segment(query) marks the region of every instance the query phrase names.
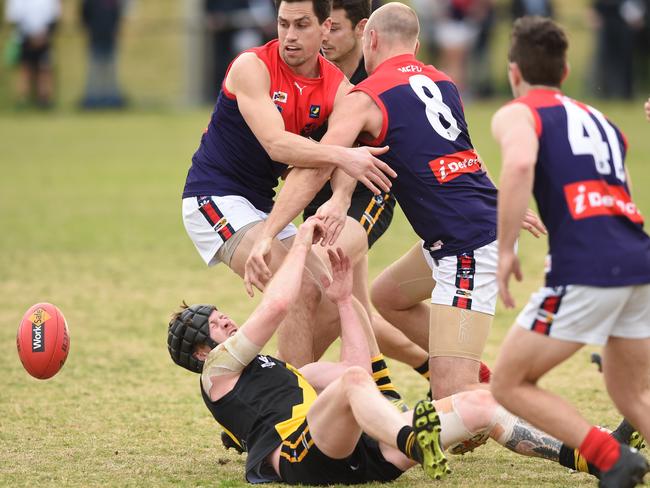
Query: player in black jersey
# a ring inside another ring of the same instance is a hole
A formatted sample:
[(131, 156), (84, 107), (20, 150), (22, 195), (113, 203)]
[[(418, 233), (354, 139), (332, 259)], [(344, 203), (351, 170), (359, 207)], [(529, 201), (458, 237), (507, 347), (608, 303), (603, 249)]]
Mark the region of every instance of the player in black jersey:
[(372, 336), (366, 312), (352, 298), (352, 276), (350, 262), (340, 249), (328, 253), (334, 277), (326, 286), (326, 294), (337, 306), (342, 322), (341, 358), (337, 363), (316, 362), (305, 365), (299, 370), (275, 358), (260, 353), (262, 348), (275, 332), (292, 302), (298, 299), (305, 258), (314, 240), (323, 229), (319, 220), (313, 216), (301, 226), (286, 259), (268, 285), (262, 301), (241, 328), (211, 305), (192, 305), (174, 315), (168, 329), (168, 348), (173, 361), (191, 371), (201, 373), (200, 388), (206, 406), (234, 443), (247, 450), (246, 477), (249, 482), (282, 481), (292, 484), (352, 484), (396, 479), (405, 470), (419, 463), (430, 478), (439, 478), (449, 472), (443, 449), (456, 452), (477, 438), (491, 438), (517, 453), (550, 459), (570, 467), (579, 466), (574, 451), (510, 414), (496, 403), (487, 389), (462, 392), (435, 402), (420, 401), (412, 412), (400, 413), (380, 393), (371, 376), (369, 340)]
[(170, 323), (168, 339), (169, 352), (176, 363), (201, 374), (201, 393), (208, 408), (233, 441), (248, 451), (246, 478), (251, 482), (283, 480), (290, 483), (327, 484), (393, 480), (419, 460), (431, 477), (445, 474), (446, 462), (439, 445), (439, 420), (430, 403), (421, 404), (416, 419), (417, 443), (414, 430), (393, 405), (381, 395), (371, 375), (369, 343), (373, 334), (363, 308), (351, 298), (352, 281), (349, 260), (341, 251), (329, 253), (334, 279), (326, 288), (327, 297), (336, 304), (343, 324), (341, 358), (339, 363), (311, 363), (298, 370), (274, 357), (258, 354), (277, 329), (291, 304), (299, 299), (300, 287), (305, 261), (313, 242), (323, 231), (322, 224), (315, 216), (301, 225), (288, 255), (266, 288), (262, 301), (246, 322), (239, 328), (225, 315), (211, 306), (193, 306), (179, 312)]

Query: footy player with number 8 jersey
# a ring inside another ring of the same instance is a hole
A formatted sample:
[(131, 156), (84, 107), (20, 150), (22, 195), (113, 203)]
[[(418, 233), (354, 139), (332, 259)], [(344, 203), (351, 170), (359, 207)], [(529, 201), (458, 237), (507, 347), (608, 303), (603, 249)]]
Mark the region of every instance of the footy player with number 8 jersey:
[[(344, 102), (333, 111), (323, 143), (350, 146), (358, 141), (373, 147), (388, 146), (388, 151), (378, 157), (398, 174), (392, 184), (393, 193), (421, 241), (415, 249), (420, 258), (406, 264), (435, 279), (433, 290), (429, 287), (431, 306), (412, 320), (422, 336), (430, 337), (429, 352), (432, 357), (430, 375), (433, 399), (447, 396), (478, 382), (480, 358), (488, 335), (496, 304), (496, 191), (472, 145), (458, 90), (450, 78), (433, 67), (425, 65), (414, 57), (418, 47), (419, 21), (414, 11), (401, 3), (391, 2), (376, 10), (369, 19), (363, 34), (363, 50), (366, 69), (370, 76), (359, 84), (344, 97)], [(273, 209), (275, 214), (296, 215), (295, 200), (282, 191)], [(331, 181), (335, 196), (343, 191), (353, 192), (354, 182), (339, 172)], [(411, 284), (405, 281), (399, 284), (406, 290)], [(397, 263), (409, 262), (408, 256)], [(404, 318), (411, 310), (402, 310)], [(322, 215), (326, 223), (330, 217)]]
[(507, 284), (512, 274), (521, 281), (520, 263), (512, 250), (532, 192), (550, 236), (545, 286), (532, 296), (503, 344), (492, 379), (492, 392), (504, 407), (576, 449), (601, 471), (600, 487), (632, 487), (641, 482), (649, 467), (644, 457), (586, 421), (571, 404), (537, 386), (537, 381), (548, 371), (571, 356), (585, 344), (604, 345), (604, 377), (610, 396), (618, 408), (646, 438), (650, 435), (650, 274), (650, 238), (642, 229), (643, 217), (631, 199), (629, 177), (624, 165), (627, 143), (621, 131), (596, 109), (565, 96), (559, 89), (567, 74), (566, 53), (569, 44), (563, 30), (549, 18), (525, 17), (514, 24), (509, 55), (509, 78), (516, 100), (497, 111), (492, 122), (493, 134), (501, 147), (503, 160), (498, 207), (499, 251), (498, 278), (501, 298), (508, 308), (515, 305)]

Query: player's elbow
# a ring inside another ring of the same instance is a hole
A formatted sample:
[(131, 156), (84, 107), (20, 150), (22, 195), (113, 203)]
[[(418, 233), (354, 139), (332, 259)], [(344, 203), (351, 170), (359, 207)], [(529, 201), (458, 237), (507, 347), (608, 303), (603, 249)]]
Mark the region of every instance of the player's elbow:
[(269, 322), (276, 323), (282, 321), (288, 313), (291, 305), (290, 300), (283, 296), (266, 295), (263, 305), (266, 318)]
[(290, 165), (294, 164), (293, 157), (295, 153), (293, 150), (293, 144), (280, 134), (274, 132), (266, 137), (261, 138), (260, 142), (272, 160)]
[(330, 178), (334, 168), (330, 166), (324, 166), (326, 167), (314, 168), (296, 168), (295, 171), (300, 171), (300, 186), (303, 190), (312, 192), (315, 194), (321, 189)]
[(503, 159), (503, 168), (509, 171), (522, 172), (520, 173), (533, 171), (537, 158), (537, 150), (532, 150), (530, 146), (523, 143), (510, 147), (506, 150), (504, 150)]
[(535, 159), (523, 154), (514, 154), (504, 160), (502, 173), (505, 172), (511, 178), (518, 180), (527, 176), (529, 176), (533, 173), (535, 164)]
[(274, 161), (282, 162), (288, 164), (286, 153), (284, 149), (284, 144), (280, 141), (273, 138), (269, 138), (265, 140), (261, 139), (260, 141), (270, 158)]

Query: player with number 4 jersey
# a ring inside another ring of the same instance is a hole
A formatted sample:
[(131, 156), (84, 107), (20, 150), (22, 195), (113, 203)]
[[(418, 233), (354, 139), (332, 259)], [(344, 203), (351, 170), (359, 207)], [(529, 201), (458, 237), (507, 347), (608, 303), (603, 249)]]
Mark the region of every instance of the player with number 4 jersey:
[(492, 391), (501, 405), (576, 449), (600, 470), (600, 488), (636, 487), (650, 467), (644, 457), (589, 423), (569, 403), (537, 386), (541, 377), (587, 344), (604, 345), (604, 378), (612, 400), (629, 421), (645, 436), (650, 435), (650, 387), (647, 379), (650, 372), (650, 237), (642, 230), (643, 217), (631, 199), (629, 177), (623, 162), (628, 148), (623, 134), (599, 110), (566, 97), (559, 89), (568, 72), (566, 57), (568, 42), (564, 31), (550, 19), (526, 16), (514, 23), (509, 58), (509, 80), (516, 100), (496, 112), (492, 122), (493, 134), (501, 147), (503, 160), (498, 207), (499, 250), (498, 289), (507, 308), (515, 305), (507, 285), (512, 274), (521, 281), (520, 264), (512, 248), (532, 192), (543, 220), (548, 227), (550, 247), (545, 286), (533, 295), (519, 316), (502, 346), (492, 380)]
[(511, 103), (523, 104), (530, 109), (539, 143), (533, 191), (541, 216), (549, 231), (549, 252), (546, 269), (546, 285), (552, 287), (573, 284), (596, 286), (620, 286), (647, 283), (650, 279), (650, 240), (642, 229), (643, 217), (631, 198), (628, 179), (623, 162), (628, 147), (623, 133), (595, 108), (569, 98), (557, 90), (540, 88), (531, 90)]

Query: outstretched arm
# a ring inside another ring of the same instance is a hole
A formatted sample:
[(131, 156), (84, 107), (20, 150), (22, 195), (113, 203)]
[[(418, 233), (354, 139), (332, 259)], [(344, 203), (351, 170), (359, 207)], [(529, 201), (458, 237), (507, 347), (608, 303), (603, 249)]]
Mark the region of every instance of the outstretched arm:
[[(380, 135), (383, 124), (383, 114), (372, 98), (368, 94), (358, 91), (350, 94), (345, 98), (350, 102), (345, 107), (350, 112), (342, 111), (335, 117), (331, 119), (328, 131), (323, 138), (323, 143), (341, 144), (345, 143), (351, 129), (350, 124), (350, 118), (363, 114), (362, 119), (363, 125), (359, 127), (353, 127), (353, 134), (357, 139), (361, 133), (375, 140)], [(332, 175), (331, 182), (333, 193), (332, 197), (318, 209), (317, 215), (324, 221), (326, 229), (326, 237), (323, 241), (323, 245), (333, 245), (337, 239), (344, 226), (352, 195), (357, 182), (341, 169), (336, 169)], [(396, 173), (392, 172), (391, 177), (397, 177)]]
[(522, 278), (518, 259), (514, 251), (515, 244), (527, 211), (532, 192), (534, 172), (539, 145), (532, 114), (526, 105), (515, 103), (501, 108), (494, 116), (492, 122), (493, 136), (500, 145), (502, 154), (502, 167), (498, 198), (498, 226), (499, 264), (497, 274), (500, 295), (506, 307), (511, 308), (516, 305), (507, 287), (512, 273), (519, 282)]
[(322, 245), (334, 245), (345, 224), (349, 208), (351, 204), (351, 198), (356, 186), (356, 181), (339, 169), (335, 170), (331, 179), (332, 193), (330, 199), (322, 204), (317, 211), (316, 214), (323, 222), (325, 229), (325, 236), (322, 241)]
[(210, 351), (206, 358), (202, 378), (204, 390), (209, 393), (213, 401), (223, 395), (223, 379), (230, 379), (241, 372), (245, 366), (253, 360), (272, 336), (288, 312), (291, 305), (298, 299), (303, 272), (305, 268), (305, 260), (315, 238), (319, 238), (323, 228), (317, 218), (307, 220), (299, 229), (291, 249), (276, 274), (275, 279), (271, 280), (262, 301), (243, 325), (228, 339)]
[(240, 329), (255, 345), (264, 346), (272, 336), (288, 312), (290, 308), (299, 298), (302, 277), (305, 267), (305, 261), (314, 241), (319, 239), (322, 231), (322, 226), (318, 219), (314, 217), (305, 221), (299, 228), (292, 246), (280, 267), (267, 286), (261, 302)]
[(369, 319), (363, 306), (352, 295), (353, 274), (349, 259), (339, 247), (335, 252), (329, 248), (328, 253), (332, 270), (332, 281), (323, 283), (326, 289), (326, 296), (336, 304), (339, 312), (341, 327), (341, 348), (339, 362), (335, 363), (320, 361), (308, 364), (301, 368), (301, 372), (312, 386), (319, 391), (338, 378), (351, 366), (361, 366), (371, 374), (371, 354), (376, 354), (378, 350), (373, 351), (371, 348), (377, 349)]
[(245, 264), (244, 275), (244, 284), (249, 295), (253, 295), (253, 285), (261, 291), (272, 275), (267, 262), (273, 239), (284, 228), (304, 209), (329, 178), (332, 169), (328, 168), (311, 169), (307, 168), (293, 168), (289, 173), (270, 214), (262, 225), (262, 229), (260, 235), (252, 248)]

